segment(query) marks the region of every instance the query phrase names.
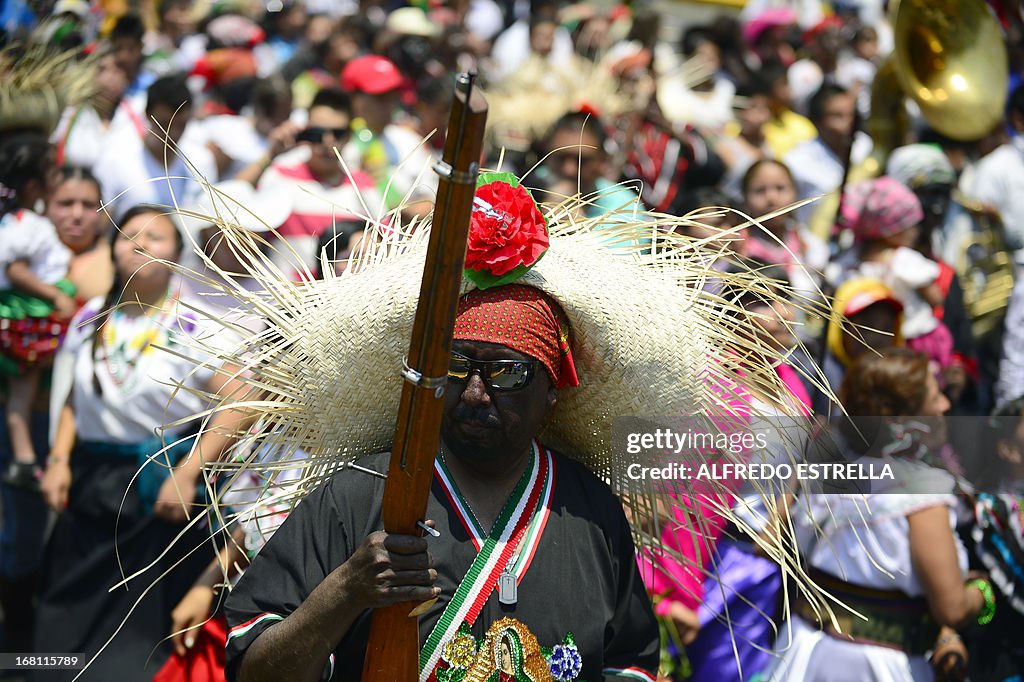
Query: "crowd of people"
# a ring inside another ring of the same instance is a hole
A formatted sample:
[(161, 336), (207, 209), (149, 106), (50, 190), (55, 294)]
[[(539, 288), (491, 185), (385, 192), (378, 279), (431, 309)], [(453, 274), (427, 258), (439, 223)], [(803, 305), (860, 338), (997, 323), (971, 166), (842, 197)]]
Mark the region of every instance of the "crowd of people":
[[(232, 531), (196, 520), (212, 492), (203, 482), (201, 462), (230, 457), (233, 444), (187, 419), (240, 390), (237, 368), (205, 362), (198, 349), (230, 343), (207, 322), (231, 309), (220, 284), (256, 289), (213, 217), (228, 218), (262, 243), (267, 268), (294, 282), (337, 278), (376, 234), (367, 223), (412, 231), (432, 213), (456, 71), (473, 70), (491, 106), (481, 167), (512, 173), (546, 206), (562, 204), (626, 254), (658, 249), (658, 229), (686, 236), (708, 264), (701, 295), (735, 304), (754, 320), (759, 341), (783, 391), (751, 400), (761, 414), (833, 425), (846, 457), (900, 460), (903, 476), (926, 486), (843, 496), (779, 491), (774, 510), (735, 496), (739, 524), (696, 502), (659, 532), (691, 565), (640, 553), (634, 570), (595, 554), (593, 571), (614, 564), (625, 582), (642, 575), (653, 606), (634, 604), (642, 590), (621, 597), (604, 631), (578, 625), (577, 640), (606, 649), (603, 679), (716, 680), (1013, 680), (1024, 671), (1024, 356), (1024, 17), (1014, 2), (990, 2), (1007, 48), (1006, 106), (977, 140), (931, 124), (912, 101), (898, 101), (909, 121), (897, 144), (871, 137), (873, 80), (893, 53), (894, 32), (881, 2), (760, 2), (667, 36), (657, 10), (642, 3), (471, 0), (403, 5), (372, 0), (132, 0), (5, 2), (0, 14), (9, 55), (49, 50), (87, 68), (88, 94), (32, 125), (0, 108), (0, 368), (5, 419), (0, 426), (0, 591), (5, 651), (97, 655), (85, 679), (147, 679), (178, 680), (204, 637), (224, 654), (209, 617), (222, 609), (218, 585), (249, 562), (289, 510), (275, 508), (273, 529), (248, 527), (210, 553), (181, 551)], [(269, 562), (301, 574), (299, 529), (318, 522), (306, 512), (254, 571), (227, 621), (246, 630), (229, 645), (228, 676), (252, 680), (304, 632), (267, 621), (263, 592), (276, 592), (294, 611), (338, 565), (364, 551), (360, 537), (317, 538), (323, 564), (282, 588)], [(789, 517), (808, 577), (865, 618), (829, 619), (799, 594), (782, 610), (790, 574), (763, 550), (777, 513)], [(517, 354), (487, 356), (456, 328), (467, 358), (465, 402), (481, 401), (490, 365), (539, 356), (501, 340)], [(617, 506), (604, 520), (611, 555), (636, 552), (621, 529), (617, 503), (586, 481), (576, 494)], [(317, 506), (364, 497), (372, 491), (350, 480), (314, 497)], [(658, 226), (649, 237), (622, 245), (616, 227), (645, 219)], [(735, 291), (730, 274), (754, 272), (770, 283), (767, 292)], [(650, 607), (660, 623), (660, 669), (646, 640)], [(944, 415), (974, 419), (962, 434), (935, 426)], [(703, 517), (707, 551), (688, 539), (694, 516)], [(331, 506), (338, 518), (369, 529), (363, 512)], [(234, 331), (260, 333), (263, 321), (237, 318)], [(349, 651), (343, 627), (327, 651)], [(40, 679), (71, 679), (66, 671), (37, 671)], [(453, 456), (453, 480), (470, 475)], [(18, 57), (2, 62), (13, 84)], [(397, 551), (413, 557), (425, 553), (418, 543)], [(536, 679), (501, 670), (498, 679)], [(230, 410), (216, 418), (241, 423)]]

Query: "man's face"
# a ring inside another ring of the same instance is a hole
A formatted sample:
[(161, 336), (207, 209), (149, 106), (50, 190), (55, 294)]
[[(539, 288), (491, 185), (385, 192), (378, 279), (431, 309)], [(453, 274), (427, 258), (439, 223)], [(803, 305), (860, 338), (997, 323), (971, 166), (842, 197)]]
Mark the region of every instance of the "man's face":
[(821, 120), (817, 123), (820, 137), (825, 144), (833, 149), (840, 149), (849, 144), (853, 127), (856, 102), (854, 96), (849, 93), (835, 95), (829, 98), (825, 104)]
[(834, 64), (842, 44), (842, 38), (838, 27), (830, 27), (819, 34), (813, 43), (813, 48), (819, 60), (830, 64)]
[(122, 68), (131, 80), (137, 75), (142, 63), (143, 57), (143, 45), (142, 41), (127, 37), (122, 37), (114, 40), (112, 44), (113, 52), (118, 65)]
[(773, 115), (771, 107), (771, 99), (765, 95), (754, 95), (749, 98), (747, 107), (741, 110), (738, 116), (742, 127), (743, 134), (749, 137), (760, 137), (763, 126), (770, 122)]
[(311, 108), (308, 119), (307, 129), (316, 129), (323, 132), (319, 141), (310, 143), (311, 153), (308, 163), (310, 169), (315, 176), (322, 178), (331, 178), (342, 172), (334, 147), (341, 148), (347, 141), (348, 137), (347, 133), (339, 138), (331, 131), (348, 130), (350, 126), (350, 116), (345, 112), (322, 106)]
[(119, 102), (129, 84), (127, 74), (117, 61), (115, 55), (109, 54), (100, 59), (97, 64), (95, 78), (96, 91), (98, 95), (108, 102)]
[(532, 27), (530, 37), (531, 47), (534, 52), (542, 57), (547, 57), (552, 51), (554, 44), (556, 29), (556, 23), (544, 21)]
[(296, 3), (287, 8), (283, 13), (277, 24), (280, 34), (286, 38), (296, 38), (302, 35), (305, 29), (308, 19), (304, 6), (300, 3)]
[(848, 317), (849, 323), (844, 326), (843, 341), (844, 347), (849, 357), (854, 360), (867, 353), (891, 347), (895, 344), (895, 334), (899, 320), (899, 314), (893, 306), (886, 302), (878, 302)]
[(532, 440), (536, 437), (556, 399), (556, 393), (542, 364), (529, 356), (498, 344), (455, 340), (452, 351), (478, 361), (498, 360), (532, 361), (536, 364), (528, 385), (516, 390), (501, 391), (488, 387), (478, 373), (471, 373), (466, 381), (449, 380), (446, 389), (444, 413), (442, 421), (442, 438), (447, 448), (462, 459), (470, 461), (492, 461), (515, 458), (527, 450)]
[(922, 206), (924, 213), (924, 223), (927, 228), (933, 229), (943, 224), (951, 199), (952, 186), (947, 185), (933, 184), (923, 186), (914, 190)]
[(345, 32), (336, 32), (329, 37), (329, 53), (332, 58), (338, 62), (342, 63), (346, 63), (358, 57), (360, 52), (360, 45), (358, 41), (352, 34)]
[[(581, 192), (585, 194), (594, 191), (598, 179), (604, 174), (606, 158), (604, 150), (600, 148), (600, 142), (596, 136), (584, 130), (582, 136), (579, 131), (562, 130), (555, 133), (549, 141), (548, 148), (551, 152), (544, 162), (556, 179), (565, 180), (579, 186)], [(595, 121), (592, 125), (598, 125)]]
[(181, 4), (177, 4), (166, 10), (161, 27), (163, 31), (175, 44), (179, 44), (181, 39), (185, 36), (194, 32), (195, 26), (188, 6)]
[(165, 104), (156, 104), (147, 111), (148, 125), (150, 133), (145, 136), (145, 143), (150, 152), (157, 156), (162, 156), (164, 152), (164, 143), (165, 131), (169, 143), (178, 144), (192, 116), (192, 110), (191, 106), (186, 105), (177, 110)]

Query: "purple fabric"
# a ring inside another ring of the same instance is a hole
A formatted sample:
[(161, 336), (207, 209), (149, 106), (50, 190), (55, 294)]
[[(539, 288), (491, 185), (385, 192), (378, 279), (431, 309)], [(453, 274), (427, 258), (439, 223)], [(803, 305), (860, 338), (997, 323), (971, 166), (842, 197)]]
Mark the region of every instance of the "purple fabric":
[(940, 323), (933, 331), (906, 341), (907, 346), (911, 349), (926, 356), (943, 368), (947, 367), (951, 364), (953, 355), (953, 339), (951, 333), (944, 323)]
[[(774, 634), (772, 622), (781, 588), (781, 571), (775, 563), (750, 553), (749, 547), (726, 538), (719, 543), (713, 574), (704, 581), (704, 600), (697, 611), (701, 626), (697, 639), (685, 651), (693, 669), (692, 682), (736, 682), (749, 679), (766, 668), (771, 659)], [(735, 638), (736, 652), (732, 649)]]
[(787, 7), (782, 7), (766, 10), (754, 17), (742, 27), (743, 38), (749, 46), (754, 46), (764, 32), (778, 26), (786, 26), (797, 23), (798, 17), (795, 11)]

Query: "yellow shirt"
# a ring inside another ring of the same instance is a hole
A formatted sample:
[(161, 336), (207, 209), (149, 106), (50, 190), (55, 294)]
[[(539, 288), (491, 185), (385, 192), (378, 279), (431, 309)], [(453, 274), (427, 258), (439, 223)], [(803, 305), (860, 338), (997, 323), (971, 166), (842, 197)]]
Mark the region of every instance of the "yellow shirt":
[(773, 157), (781, 159), (791, 150), (801, 143), (816, 138), (818, 134), (816, 127), (809, 119), (790, 110), (787, 110), (764, 125), (763, 130), (765, 141), (771, 151)]

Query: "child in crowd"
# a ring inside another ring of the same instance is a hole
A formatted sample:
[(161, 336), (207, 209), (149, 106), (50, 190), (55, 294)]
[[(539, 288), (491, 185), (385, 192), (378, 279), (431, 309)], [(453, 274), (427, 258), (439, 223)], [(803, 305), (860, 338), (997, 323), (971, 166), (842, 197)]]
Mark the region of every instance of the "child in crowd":
[[(866, 277), (851, 277), (836, 289), (824, 338), (824, 345), (817, 360), (827, 387), (837, 391), (850, 367), (863, 355), (879, 352), (887, 348), (904, 346), (901, 332), (904, 309), (903, 304), (887, 286), (879, 280)], [(808, 388), (811, 394), (814, 414), (836, 420), (843, 412), (828, 391), (809, 383)]]
[(334, 276), (339, 276), (348, 269), (350, 260), (353, 256), (358, 254), (367, 229), (365, 221), (359, 220), (338, 220), (323, 231), (319, 239), (317, 249), (317, 256), (321, 271), (321, 278), (326, 278), (326, 266), (330, 265), (333, 269)]
[[(745, 247), (748, 235), (748, 228), (739, 226), (745, 221), (741, 214), (733, 210), (732, 203), (724, 193), (712, 188), (704, 187), (683, 193), (678, 203), (679, 215), (687, 219), (678, 229), (698, 242), (714, 260), (710, 265), (713, 270), (722, 273), (734, 272), (737, 268), (737, 262), (746, 256)], [(706, 290), (716, 294), (722, 292), (721, 279), (709, 276), (702, 287)]]
[(25, 133), (10, 138), (0, 149), (0, 375), (7, 377), (6, 412), (13, 457), (1, 476), (4, 483), (30, 489), (36, 489), (41, 475), (30, 433), (30, 415), (39, 389), (41, 370), (50, 365), (70, 319), (75, 312), (74, 287), (66, 278), (72, 253), (61, 242), (52, 222), (36, 212), (49, 196), (54, 180), (55, 162), (54, 151), (44, 136), (36, 133)]
[[(751, 680), (769, 665), (781, 600), (782, 576), (779, 566), (760, 552), (751, 534), (770, 534), (768, 505), (781, 504), (790, 487), (786, 482), (772, 482), (756, 486), (741, 481), (732, 503), (733, 510), (746, 526), (727, 525), (708, 561), (698, 612), (699, 633), (686, 651), (692, 672), (690, 681)], [(803, 418), (810, 415), (810, 399), (796, 369), (786, 362), (772, 363), (785, 391), (774, 395), (770, 392), (753, 392), (739, 399), (739, 410), (749, 413), (744, 422), (745, 430), (765, 436), (765, 445), (748, 452), (751, 463), (777, 465), (797, 462), (809, 429)], [(764, 291), (726, 287), (722, 297), (745, 309), (753, 347), (791, 351), (797, 344), (793, 331), (794, 309), (784, 296), (789, 285), (782, 267), (753, 262), (748, 264), (763, 276)]]
[(924, 354), (941, 368), (948, 367), (952, 360), (952, 337), (948, 329), (934, 314), (933, 307), (942, 304), (943, 296), (938, 284), (940, 269), (938, 264), (913, 249), (924, 213), (919, 200), (909, 188), (889, 177), (882, 177), (854, 185), (844, 197), (841, 217), (854, 236), (856, 246), (838, 258), (831, 278), (837, 285), (855, 276), (876, 278), (891, 289), (904, 306), (904, 317), (901, 331), (908, 347)]
[(748, 214), (760, 220), (760, 227), (753, 227), (746, 248), (747, 256), (770, 264), (783, 266), (793, 291), (799, 296), (813, 298), (818, 293), (821, 274), (828, 260), (828, 249), (823, 242), (808, 231), (798, 222), (794, 211), (788, 211), (767, 219), (760, 218), (786, 208), (797, 201), (797, 187), (790, 168), (778, 161), (767, 159), (752, 164), (742, 180), (742, 192)]
[(714, 149), (721, 157), (726, 166), (726, 173), (719, 186), (726, 194), (737, 199), (741, 198), (740, 186), (743, 176), (752, 164), (771, 155), (765, 135), (765, 128), (773, 118), (771, 86), (765, 82), (755, 81), (737, 90), (737, 94), (745, 105), (737, 107), (736, 120), (726, 125), (724, 134)]

